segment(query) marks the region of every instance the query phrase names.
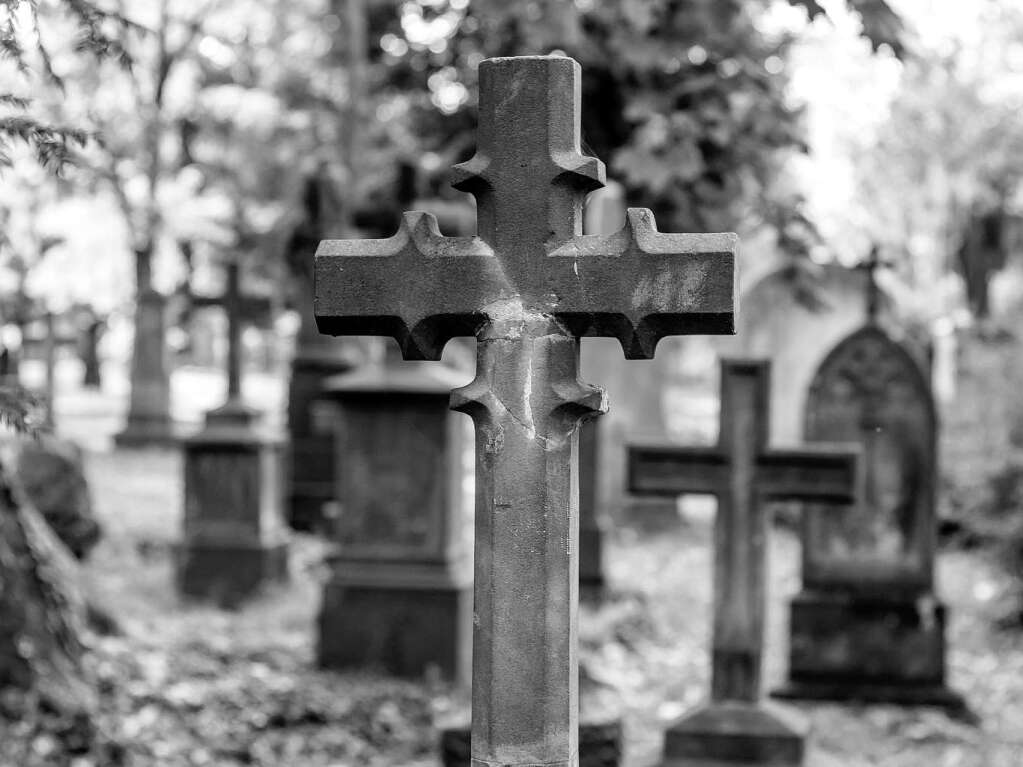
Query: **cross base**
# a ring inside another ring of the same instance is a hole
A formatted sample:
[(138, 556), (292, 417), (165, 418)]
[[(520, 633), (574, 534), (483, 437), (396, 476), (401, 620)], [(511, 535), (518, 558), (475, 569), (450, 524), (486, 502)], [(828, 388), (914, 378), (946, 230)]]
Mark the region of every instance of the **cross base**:
[(206, 429), (221, 427), (227, 427), (237, 429), (249, 429), (254, 427), (261, 418), (262, 414), (259, 410), (246, 405), (239, 399), (231, 398), (219, 407), (207, 412), (205, 416), (205, 425)]
[(660, 767), (738, 767), (742, 765), (760, 765), (774, 767), (798, 767), (803, 764), (805, 743), (809, 727), (802, 715), (768, 702), (754, 703), (730, 701), (708, 704), (676, 722), (665, 734), (664, 756)]
[[(618, 767), (621, 763), (623, 752), (622, 723), (617, 718), (605, 721), (580, 722), (578, 731), (579, 757), (578, 767)], [(471, 741), (469, 725), (447, 727), (441, 731), (440, 741), (441, 761), (442, 767), (470, 767), (471, 761), (470, 751)]]
[(115, 446), (122, 448), (157, 447), (175, 445), (180, 442), (180, 435), (177, 431), (173, 422), (169, 417), (163, 416), (150, 417), (143, 415), (129, 413), (124, 429), (113, 436)]

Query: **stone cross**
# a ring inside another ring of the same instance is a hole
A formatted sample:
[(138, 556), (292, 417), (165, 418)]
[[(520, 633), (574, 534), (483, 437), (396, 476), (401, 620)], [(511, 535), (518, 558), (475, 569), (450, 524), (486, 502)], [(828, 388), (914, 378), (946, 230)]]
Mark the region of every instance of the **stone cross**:
[(880, 254), (880, 246), (874, 243), (867, 258), (853, 268), (866, 271), (867, 279), (865, 293), (866, 298), (865, 309), (868, 322), (875, 323), (880, 313), (881, 290), (877, 283), (876, 274), (883, 268), (893, 267), (894, 262), (882, 258)]
[(243, 323), (252, 318), (268, 314), (273, 306), (268, 298), (243, 295), (241, 291), (241, 276), (239, 263), (233, 259), (225, 265), (226, 281), (224, 292), (219, 296), (198, 296), (192, 298), (192, 305), (196, 307), (218, 306), (223, 308), (227, 317), (227, 398), (224, 405), (211, 412), (213, 416), (220, 415), (234, 418), (251, 419), (252, 414), (243, 404), (241, 394), (242, 352), (241, 335)]
[(581, 235), (583, 197), (604, 182), (604, 164), (580, 152), (580, 68), (566, 56), (486, 59), (479, 67), (479, 129), (476, 155), (455, 168), (455, 187), (476, 197), (478, 236), (443, 237), (433, 215), (407, 212), (399, 232), (387, 240), (323, 241), (317, 251), (315, 312), (321, 333), (394, 336), (407, 359), (437, 360), (446, 342), (454, 336), (477, 336), (476, 378), (452, 394), (452, 408), (470, 414), (476, 426), (476, 480), (472, 708), (472, 766), (578, 766), (577, 611), (578, 523), (577, 428), (582, 419), (607, 410), (603, 391), (578, 381), (579, 336), (618, 337), (628, 359), (650, 358), (659, 339), (668, 334), (734, 332), (736, 235), (729, 234), (658, 234), (649, 210), (629, 210), (626, 226), (610, 236)]
[(767, 518), (760, 505), (773, 500), (812, 500), (836, 503), (851, 503), (855, 493), (856, 453), (822, 446), (791, 450), (769, 449), (769, 363), (765, 361), (723, 360), (721, 372), (720, 425), (718, 445), (711, 447), (687, 447), (671, 445), (632, 446), (629, 450), (629, 484), (633, 492), (676, 496), (687, 493), (716, 495), (718, 502), (714, 539), (714, 600), (711, 702), (736, 701), (754, 703), (760, 698), (761, 660), (764, 630)]

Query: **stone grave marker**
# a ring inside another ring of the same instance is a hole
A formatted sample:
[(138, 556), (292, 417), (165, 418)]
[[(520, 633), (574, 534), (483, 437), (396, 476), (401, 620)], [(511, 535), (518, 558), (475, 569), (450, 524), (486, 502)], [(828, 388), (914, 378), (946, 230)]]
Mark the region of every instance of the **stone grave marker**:
[(135, 447), (173, 442), (177, 439), (170, 414), (170, 385), (167, 349), (164, 342), (166, 325), (166, 298), (153, 288), (146, 288), (138, 295), (135, 314), (136, 338), (160, 338), (160, 344), (143, 344), (131, 354), (131, 387), (129, 407), (124, 428), (114, 436), (115, 445), (125, 447)]
[(719, 440), (714, 447), (686, 447), (670, 444), (629, 446), (629, 487), (635, 492), (665, 495), (698, 494), (716, 495), (718, 504), (714, 537), (714, 578), (711, 693), (709, 703), (675, 723), (665, 735), (664, 765), (703, 764), (699, 761), (767, 765), (801, 765), (807, 724), (793, 712), (779, 709), (762, 700), (761, 679), (766, 603), (766, 548), (769, 529), (765, 502), (781, 500), (819, 500), (835, 504), (851, 502), (856, 476), (856, 453), (830, 446), (788, 450), (769, 448), (770, 365), (763, 361), (729, 360), (721, 363)]
[(318, 659), (321, 666), (338, 668), (376, 666), (399, 676), (420, 677), (433, 666), (447, 677), (468, 683), (471, 652), (472, 573), (471, 554), (473, 445), (469, 419), (449, 409), (450, 391), (471, 378), (446, 366), (422, 362), (404, 364), (392, 358), (398, 347), (391, 342), (385, 360), (327, 380), (323, 392), (335, 405), (337, 508), (332, 539), (339, 545), (329, 559), (332, 574), (325, 586), (319, 621)]
[(728, 234), (680, 235), (657, 233), (650, 211), (630, 209), (624, 229), (609, 236), (581, 235), (581, 211), (584, 194), (604, 183), (603, 163), (580, 153), (580, 76), (578, 63), (566, 57), (492, 58), (481, 63), (477, 154), (456, 168), (456, 187), (477, 198), (477, 237), (443, 237), (431, 215), (408, 212), (398, 233), (387, 240), (323, 241), (316, 254), (316, 314), (322, 333), (395, 336), (406, 360), (437, 360), (447, 340), (457, 335), (477, 336), (476, 379), (452, 393), (452, 408), (470, 414), (476, 426), (476, 479), (471, 756), (473, 767), (538, 765), (578, 767), (577, 613), (578, 609), (578, 422), (606, 409), (603, 391), (578, 381), (579, 336), (604, 335), (619, 338), (628, 359), (652, 356), (657, 340), (668, 334), (733, 332), (736, 236)]
[[(805, 415), (805, 438), (808, 442), (841, 440), (860, 443), (863, 453), (863, 484), (855, 507), (830, 515), (805, 514), (802, 523), (803, 588), (791, 604), (789, 681), (773, 695), (786, 698), (848, 699), (941, 705), (957, 711), (965, 711), (963, 699), (945, 685), (945, 607), (934, 594), (934, 559), (936, 546), (937, 418), (927, 377), (905, 347), (893, 340), (876, 322), (876, 286), (868, 289), (868, 323), (839, 342), (824, 359), (810, 384)], [(871, 279), (879, 261), (868, 262)]]
[(185, 501), (182, 544), (177, 549), (177, 587), (186, 596), (211, 600), (227, 606), (234, 605), (269, 583), (287, 579), (288, 537), (283, 520), (283, 439), (266, 431), (260, 423), (261, 413), (243, 403), (241, 392), (241, 359), (240, 338), (244, 302), (241, 295), (239, 265), (233, 261), (226, 266), (227, 280), (225, 294), (216, 301), (225, 308), (228, 317), (227, 398), (223, 405), (207, 413), (204, 426), (197, 434), (183, 440)]

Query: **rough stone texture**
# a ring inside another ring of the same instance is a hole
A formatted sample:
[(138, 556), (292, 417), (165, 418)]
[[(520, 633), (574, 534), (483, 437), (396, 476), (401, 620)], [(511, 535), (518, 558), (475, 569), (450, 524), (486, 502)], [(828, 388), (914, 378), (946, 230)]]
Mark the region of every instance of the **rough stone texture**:
[(942, 615), (945, 611), (933, 594), (933, 573), (936, 539), (934, 500), (936, 477), (936, 418), (927, 380), (908, 352), (874, 324), (868, 324), (843, 340), (826, 356), (811, 385), (806, 412), (806, 440), (846, 440), (861, 443), (864, 461), (860, 500), (853, 508), (829, 515), (803, 516), (803, 593), (795, 600), (791, 627), (789, 684), (776, 694), (786, 697), (861, 697), (864, 686), (883, 681), (889, 690), (907, 687), (918, 689), (924, 676), (928, 687), (937, 687), (936, 703), (957, 697), (943, 688), (945, 667)]
[(578, 763), (577, 615), (578, 599), (578, 423), (606, 409), (602, 392), (578, 381), (579, 336), (601, 335), (619, 338), (628, 359), (651, 357), (658, 340), (668, 334), (733, 332), (735, 235), (673, 235), (656, 233), (651, 212), (630, 209), (624, 229), (608, 236), (580, 234), (584, 194), (604, 183), (603, 163), (579, 152), (579, 64), (563, 56), (489, 59), (480, 64), (479, 138), (475, 157), (456, 167), (456, 187), (476, 196), (478, 237), (443, 237), (429, 214), (408, 212), (397, 235), (383, 240), (322, 242), (317, 254), (315, 312), (324, 333), (389, 335), (397, 339), (406, 359), (437, 360), (447, 340), (460, 334), (477, 336), (476, 379), (452, 394), (452, 407), (471, 415), (476, 427), (476, 484), (472, 728), (472, 765), (575, 767)]
[(287, 536), (283, 521), (282, 444), (278, 439), (262, 433), (230, 410), (222, 420), (208, 416), (206, 427), (198, 434), (184, 441), (185, 505), (183, 539), (178, 551), (177, 587), (185, 596), (211, 600), (225, 606), (234, 606), (267, 584), (287, 578)]
[[(580, 566), (582, 595), (587, 597), (586, 582), (587, 553), (584, 494), (587, 486), (592, 483), (597, 499), (598, 518), (649, 530), (678, 529), (681, 520), (674, 499), (655, 497), (639, 497), (628, 493), (626, 485), (626, 445), (628, 441), (666, 439), (663, 396), (673, 358), (671, 353), (674, 338), (665, 339), (656, 358), (638, 363), (623, 360), (619, 344), (612, 339), (588, 338), (581, 343), (581, 362), (582, 380), (598, 381), (607, 392), (610, 405), (608, 413), (599, 419), (596, 466), (592, 480), (588, 475), (589, 468), (581, 454), (580, 469), (580, 487), (581, 541)], [(606, 186), (587, 196), (584, 214), (584, 234), (609, 235), (620, 230), (627, 220), (624, 187), (614, 180), (608, 180)], [(586, 427), (581, 435), (581, 450), (585, 448)]]
[(74, 443), (48, 435), (40, 435), (36, 438), (21, 438), (13, 445), (12, 454), (15, 479), (24, 490), (30, 502), (42, 515), (60, 539), (76, 558), (83, 560), (99, 541), (101, 530), (93, 511), (92, 502), (85, 474), (82, 452)]
[(463, 682), (468, 682), (471, 645), (471, 585), (472, 443), (467, 419), (448, 410), (449, 391), (466, 378), (443, 366), (421, 363), (408, 365), (386, 361), (328, 380), (323, 393), (336, 405), (335, 445), (338, 511), (332, 534), (339, 547), (330, 558), (331, 576), (325, 588), (319, 623), (319, 664), (329, 667), (379, 667), (401, 676), (420, 677), (432, 667)]
[[(579, 751), (579, 767), (620, 767), (623, 755), (623, 735), (621, 721), (615, 720), (604, 722), (580, 722), (578, 735)], [(469, 727), (449, 727), (440, 732), (440, 754), (442, 767), (470, 767), (471, 737)]]
[[(763, 503), (773, 500), (819, 500), (834, 504), (851, 502), (856, 485), (856, 453), (825, 447), (790, 450), (769, 449), (768, 403), (770, 399), (769, 362), (731, 360), (721, 362), (720, 426), (718, 445), (710, 448), (663, 445), (636, 446), (629, 449), (629, 486), (634, 492), (673, 495), (688, 493), (711, 494), (718, 498), (714, 549), (714, 610), (710, 707), (700, 710), (673, 726), (665, 742), (665, 758), (670, 762), (690, 757), (733, 759), (751, 743), (765, 743), (762, 760), (759, 750), (750, 752), (749, 764), (773, 764), (775, 746), (763, 740), (760, 733), (743, 729), (748, 725), (758, 727), (771, 716), (755, 712), (761, 697), (761, 677), (764, 640), (767, 518)], [(782, 739), (787, 743), (798, 736), (790, 732)]]
[[(167, 363), (166, 345), (161, 343), (154, 346), (145, 344), (132, 356), (131, 391), (128, 415), (124, 429), (114, 436), (115, 444), (122, 447), (136, 447), (149, 445), (170, 444), (177, 441), (170, 415), (170, 384)], [(165, 298), (155, 290), (147, 289), (139, 296), (136, 312), (136, 338), (165, 338)]]

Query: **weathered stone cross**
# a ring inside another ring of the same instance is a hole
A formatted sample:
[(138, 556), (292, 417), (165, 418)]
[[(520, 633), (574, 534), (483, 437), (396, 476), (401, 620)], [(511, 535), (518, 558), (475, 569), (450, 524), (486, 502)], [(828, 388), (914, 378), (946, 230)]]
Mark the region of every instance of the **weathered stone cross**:
[[(779, 729), (755, 725), (757, 718), (754, 709), (719, 704), (757, 704), (761, 695), (761, 670), (765, 609), (767, 517), (760, 506), (771, 500), (812, 500), (839, 504), (853, 501), (856, 482), (856, 452), (829, 445), (790, 450), (769, 449), (770, 364), (765, 361), (728, 360), (721, 363), (719, 445), (712, 447), (689, 447), (673, 445), (629, 446), (629, 485), (632, 492), (666, 495), (707, 494), (718, 497), (714, 539), (714, 576), (711, 703), (694, 724), (684, 721), (667, 733), (666, 757), (697, 756), (693, 742), (703, 734), (707, 749), (728, 748), (723, 735), (744, 739), (748, 752), (755, 748), (744, 726), (762, 732)], [(726, 753), (702, 753), (701, 758), (728, 758)]]
[(443, 237), (432, 215), (406, 212), (400, 232), (385, 240), (322, 242), (317, 253), (315, 313), (321, 333), (393, 335), (407, 359), (437, 360), (446, 341), (457, 335), (476, 335), (478, 354), (475, 380), (452, 394), (452, 407), (472, 416), (476, 427), (475, 583), (472, 700), (472, 764), (476, 767), (576, 767), (577, 759), (577, 554), (578, 524), (577, 428), (581, 419), (606, 410), (603, 391), (578, 381), (579, 336), (618, 337), (628, 359), (651, 358), (658, 339), (669, 334), (734, 332), (736, 236), (730, 234), (672, 235), (657, 233), (649, 210), (629, 210), (626, 227), (610, 236), (580, 234), (585, 193), (603, 185), (603, 163), (580, 153), (580, 71), (577, 62), (565, 57), (494, 58), (481, 63), (478, 147), (474, 158), (456, 167), (456, 188), (473, 194), (477, 201), (478, 237)]

